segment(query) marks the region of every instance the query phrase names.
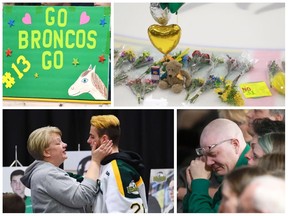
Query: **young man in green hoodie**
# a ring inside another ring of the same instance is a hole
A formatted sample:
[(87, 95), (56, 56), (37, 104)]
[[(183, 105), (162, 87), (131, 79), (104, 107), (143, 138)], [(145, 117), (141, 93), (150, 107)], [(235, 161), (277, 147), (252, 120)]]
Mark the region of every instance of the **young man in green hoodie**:
[(141, 156), (136, 153), (131, 151), (124, 151), (119, 149), (120, 139), (121, 134), (120, 121), (115, 115), (98, 115), (96, 116), (92, 116), (90, 122), (91, 123), (89, 137), (87, 141), (91, 148), (95, 147), (96, 149), (109, 140), (113, 140), (112, 153), (101, 161), (100, 176), (99, 178), (100, 182), (99, 189), (100, 193), (96, 197), (92, 208), (94, 213), (148, 213), (148, 207), (146, 197), (145, 185), (141, 175), (143, 171), (144, 167)]
[(196, 148), (196, 152), (199, 157), (194, 160), (192, 160), (188, 168), (187, 173), (188, 185), (190, 178), (192, 181), (189, 188), (191, 192), (187, 193), (183, 201), (183, 208), (184, 212), (197, 213), (213, 213), (217, 212), (222, 198), (221, 189), (221, 185), (212, 199), (209, 195), (208, 191), (210, 183), (210, 178), (212, 170), (221, 183), (223, 176), (225, 175), (234, 169), (243, 165), (247, 165), (247, 159), (243, 156), (249, 151), (250, 146), (246, 144), (241, 130), (237, 124), (227, 119), (223, 119), (219, 118), (209, 123), (202, 131), (200, 139), (200, 148)]

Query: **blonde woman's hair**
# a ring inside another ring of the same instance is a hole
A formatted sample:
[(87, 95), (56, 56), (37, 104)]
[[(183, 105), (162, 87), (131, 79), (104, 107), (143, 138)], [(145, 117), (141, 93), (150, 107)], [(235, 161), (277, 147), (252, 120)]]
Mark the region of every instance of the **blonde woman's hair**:
[(98, 115), (96, 116), (92, 116), (91, 121), (90, 119), (90, 124), (96, 128), (98, 136), (101, 137), (105, 134), (113, 141), (113, 145), (118, 145), (120, 137), (121, 130), (120, 129), (120, 122), (118, 118), (116, 116), (112, 115)]
[(281, 152), (277, 152), (273, 153), (267, 154), (260, 158), (259, 157), (258, 166), (264, 169), (268, 172), (272, 172), (277, 170), (281, 170), (285, 171), (285, 152), (279, 153)]
[(42, 127), (35, 130), (30, 134), (27, 143), (27, 148), (30, 155), (36, 160), (43, 160), (43, 153), (45, 149), (49, 147), (50, 140), (51, 138), (51, 134), (55, 133), (60, 135), (61, 137), (62, 135), (62, 133), (60, 129), (56, 127), (50, 126), (45, 126), (47, 127)]
[(219, 110), (218, 113), (220, 118), (225, 118), (230, 120), (234, 122), (238, 125), (240, 125), (247, 122), (247, 116), (248, 110)]

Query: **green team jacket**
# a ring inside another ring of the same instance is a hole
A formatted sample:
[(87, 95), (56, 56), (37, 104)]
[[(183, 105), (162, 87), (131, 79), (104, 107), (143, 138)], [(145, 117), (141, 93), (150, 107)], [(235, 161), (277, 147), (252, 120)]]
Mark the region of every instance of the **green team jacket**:
[[(214, 213), (218, 212), (219, 207), (222, 197), (222, 186), (220, 186), (218, 190), (215, 194), (213, 198), (213, 199), (209, 196), (208, 191), (210, 183), (209, 180), (205, 179), (194, 179), (196, 180), (192, 180), (191, 186), (192, 190), (192, 194), (188, 192), (185, 196), (183, 200), (183, 212), (188, 213)], [(247, 145), (237, 161), (235, 168), (248, 164), (248, 160), (245, 158), (245, 154), (250, 150), (250, 146), (248, 145)]]

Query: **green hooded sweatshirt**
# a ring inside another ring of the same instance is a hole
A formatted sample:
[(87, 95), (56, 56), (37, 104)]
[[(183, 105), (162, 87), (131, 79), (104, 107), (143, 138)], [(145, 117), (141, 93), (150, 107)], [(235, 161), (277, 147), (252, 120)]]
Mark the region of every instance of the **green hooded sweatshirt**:
[[(210, 181), (206, 179), (194, 179), (196, 180), (192, 180), (191, 187), (192, 189), (193, 187), (192, 193), (187, 193), (184, 198), (183, 203), (183, 212), (188, 213), (217, 213), (219, 208), (222, 197), (222, 186), (219, 187), (219, 188), (212, 199), (209, 195), (208, 191), (210, 183)], [(240, 156), (235, 166), (235, 168), (237, 168), (248, 164), (248, 160), (245, 158), (245, 154), (250, 150), (250, 146), (248, 145), (247, 144), (244, 150)], [(223, 179), (224, 178), (221, 178), (221, 183)]]

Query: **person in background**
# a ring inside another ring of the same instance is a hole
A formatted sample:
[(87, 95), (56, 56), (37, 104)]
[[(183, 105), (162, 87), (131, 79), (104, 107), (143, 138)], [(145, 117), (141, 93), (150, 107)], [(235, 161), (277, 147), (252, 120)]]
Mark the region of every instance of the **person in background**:
[(24, 201), (18, 194), (14, 193), (3, 193), (3, 213), (25, 213), (25, 203)]
[(222, 192), (222, 198), (219, 210), (220, 213), (236, 213), (240, 196), (244, 189), (252, 179), (258, 176), (266, 174), (265, 170), (260, 167), (256, 166), (243, 166), (232, 171), (225, 176), (223, 181)]
[(255, 119), (252, 124), (252, 126), (254, 133), (253, 138), (254, 140), (258, 139), (258, 137), (262, 136), (268, 133), (275, 132), (285, 132), (285, 122), (283, 121), (275, 121), (268, 118), (264, 118), (262, 119)]
[(255, 109), (253, 110), (249, 110), (249, 112), (247, 113), (249, 129), (249, 133), (253, 136), (254, 135), (253, 122), (256, 119), (262, 119), (267, 118), (273, 121), (280, 121), (284, 122), (285, 120), (285, 109)]
[(244, 156), (250, 148), (246, 143), (241, 130), (237, 124), (227, 119), (219, 118), (209, 123), (204, 129), (201, 134), (200, 141), (200, 148), (197, 148), (196, 151), (199, 157), (191, 161), (188, 171), (192, 182), (189, 188), (192, 189), (192, 193), (187, 193), (184, 199), (183, 206), (184, 212), (197, 213), (207, 213), (218, 212), (219, 207), (222, 197), (220, 186), (212, 199), (208, 194), (209, 184), (210, 184), (209, 180), (212, 170), (219, 178), (219, 180), (234, 169), (247, 164), (247, 160)]
[(86, 173), (89, 167), (91, 160), (91, 155), (84, 157), (79, 163), (77, 167), (77, 175), (82, 176), (84, 176)]
[(285, 208), (286, 204), (285, 199), (285, 182), (283, 179), (273, 176), (269, 175), (260, 176), (255, 178), (246, 186), (239, 199), (238, 209), (237, 212), (240, 213), (285, 213)]
[(112, 152), (112, 142), (108, 140), (101, 147), (97, 149), (93, 147), (91, 151), (92, 159), (88, 170), (82, 182), (80, 183), (68, 175), (69, 174), (59, 167), (67, 158), (66, 152), (67, 144), (62, 141), (62, 133), (58, 127), (46, 126), (35, 130), (30, 134), (27, 143), (27, 148), (29, 153), (35, 160), (25, 171), (24, 175), (21, 179), (22, 183), (27, 187), (31, 189), (31, 195), (33, 211), (35, 213), (82, 213), (87, 205), (92, 205), (93, 202), (99, 191), (98, 188), (100, 184), (98, 180), (101, 160)]
[(99, 179), (100, 179), (101, 183), (99, 190), (101, 191), (96, 198), (93, 207), (93, 212), (98, 213), (110, 213), (114, 212), (129, 213), (148, 213), (148, 208), (144, 183), (141, 175), (144, 169), (144, 165), (140, 156), (134, 152), (126, 151), (120, 151), (119, 149), (121, 129), (119, 119), (113, 115), (99, 115), (95, 116), (92, 116), (90, 122), (90, 130), (87, 142), (93, 150), (101, 147), (103, 143), (107, 142), (107, 140), (113, 140), (112, 154), (104, 158), (101, 164), (101, 171)]
[[(259, 146), (258, 141), (259, 137), (263, 136), (268, 133), (277, 132), (285, 132), (285, 122), (283, 121), (272, 120), (269, 118), (258, 118), (254, 120), (251, 127), (252, 127), (253, 135), (252, 141), (250, 143), (251, 146)], [(254, 156), (253, 154), (252, 147), (249, 152), (245, 155), (246, 158), (250, 158), (249, 163), (250, 164), (254, 164), (253, 160)]]
[(277, 153), (272, 153), (264, 155), (264, 156), (259, 159), (257, 165), (267, 171), (269, 174), (273, 175), (279, 171), (281, 171), (285, 172), (285, 153), (283, 152), (275, 152)]
[(251, 143), (251, 149), (245, 156), (248, 160), (248, 165), (253, 165), (257, 163), (257, 160), (266, 154), (276, 152), (285, 153), (285, 133), (279, 132), (280, 133), (274, 132), (271, 133), (268, 133), (258, 138), (258, 141), (254, 142)]
[(161, 213), (161, 208), (159, 203), (157, 199), (149, 193), (148, 196), (148, 213)]
[(169, 194), (170, 202), (169, 206), (167, 207), (164, 213), (174, 213), (174, 179), (171, 179), (170, 183), (169, 181), (168, 190)]
[(10, 174), (10, 185), (12, 189), (12, 191), (18, 195), (24, 200), (25, 204), (25, 213), (31, 213), (33, 212), (31, 202), (31, 197), (25, 195), (25, 187), (20, 180), (23, 175), (24, 175), (24, 171), (19, 169), (15, 170)]

